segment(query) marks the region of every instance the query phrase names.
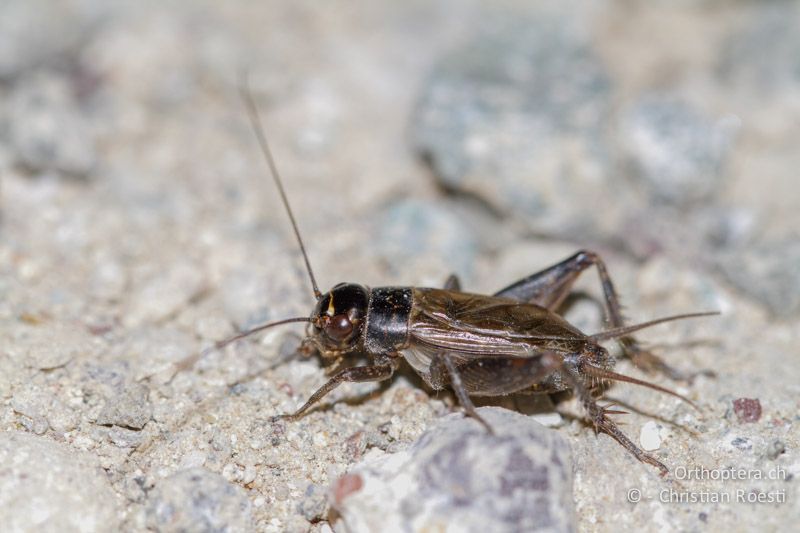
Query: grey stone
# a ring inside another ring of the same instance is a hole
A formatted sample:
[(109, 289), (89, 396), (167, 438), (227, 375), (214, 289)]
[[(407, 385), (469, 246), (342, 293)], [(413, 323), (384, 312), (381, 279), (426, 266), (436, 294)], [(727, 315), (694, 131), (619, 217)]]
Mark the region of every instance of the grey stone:
[(84, 177), (91, 173), (97, 162), (95, 135), (86, 110), (82, 109), (66, 79), (56, 75), (42, 73), (26, 78), (15, 86), (10, 99), (6, 118), (9, 142), (15, 155), (17, 164), (34, 173), (55, 172), (77, 177)]
[(179, 312), (190, 300), (201, 292), (204, 286), (204, 279), (199, 268), (184, 261), (171, 266), (168, 270), (154, 272), (151, 278), (144, 281), (131, 296), (129, 303), (129, 308), (124, 318), (126, 324), (132, 326), (140, 325), (144, 323), (158, 323)]
[(766, 450), (766, 457), (772, 460), (778, 459), (777, 458), (786, 452), (786, 447), (783, 441), (776, 439), (769, 443)]
[(173, 475), (156, 483), (155, 488), (148, 494), (147, 509), (147, 526), (159, 531), (168, 532), (194, 531), (199, 532), (243, 532), (251, 530), (251, 505), (244, 490), (226, 481), (222, 476), (198, 467), (180, 471)]
[(742, 292), (766, 306), (776, 316), (790, 316), (800, 311), (800, 242), (800, 236), (777, 240), (772, 240), (754, 243), (720, 255), (718, 267), (731, 283)]
[(329, 507), (328, 502), (328, 492), (325, 487), (318, 485), (310, 484), (307, 488), (303, 497), (298, 505), (298, 512), (306, 518), (310, 522), (315, 522), (324, 518), (327, 513)]
[(415, 270), (420, 261), (430, 261), (430, 256), (437, 256), (446, 259), (448, 263), (445, 267), (462, 274), (467, 274), (471, 271), (478, 245), (475, 238), (468, 230), (469, 223), (467, 218), (447, 205), (440, 202), (435, 203), (416, 200), (402, 200), (387, 207), (375, 225), (375, 235), (373, 240), (376, 244), (376, 250), (385, 260), (390, 269), (404, 275)]
[(603, 193), (603, 175), (609, 161), (603, 134), (610, 112), (610, 78), (592, 50), (587, 32), (580, 26), (582, 19), (564, 15), (527, 13), (517, 16), (489, 18), (471, 41), (439, 62), (423, 91), (414, 120), (413, 141), (416, 148), (430, 163), (437, 177), (446, 188), (478, 196), (500, 211), (523, 213), (540, 227), (557, 228), (585, 221), (575, 199), (594, 198)]
[(449, 415), (418, 439), (409, 449), (395, 454), (371, 453), (333, 485), (333, 503), (350, 533), (383, 530), (434, 530), (446, 528), (465, 532), (506, 531), (572, 531), (575, 527), (572, 502), (572, 471), (569, 445), (559, 434), (518, 413), (495, 407), (485, 407), (477, 409), (498, 434), (491, 436), (476, 421), (459, 414)]
[(747, 88), (761, 98), (768, 96), (774, 97), (779, 92), (800, 90), (800, 35), (797, 31), (800, 20), (800, 9), (795, 2), (756, 2), (748, 18), (748, 23), (741, 26), (731, 35), (721, 48), (722, 52), (718, 70), (721, 79), (737, 88)]
[(18, 342), (15, 352), (19, 354), (20, 363), (37, 369), (48, 370), (64, 366), (77, 356), (91, 351), (89, 337), (84, 331), (64, 323), (53, 323), (46, 326), (41, 325), (33, 327), (19, 328), (16, 334)]
[(75, 412), (54, 396), (51, 392), (32, 387), (28, 389), (20, 389), (12, 398), (10, 404), (13, 410), (21, 416), (20, 422), (29, 430), (37, 434), (44, 434), (51, 426), (55, 432), (62, 434), (74, 428), (78, 421)]
[(142, 429), (147, 422), (152, 418), (152, 406), (148, 399), (148, 390), (145, 386), (138, 384), (131, 384), (124, 387), (120, 392), (108, 398), (96, 421), (100, 425), (112, 425), (135, 429)]
[(118, 426), (112, 426), (109, 432), (109, 439), (117, 446), (124, 448), (134, 448), (141, 444), (143, 437), (141, 432)]
[(667, 203), (681, 205), (688, 205), (718, 197), (723, 183), (725, 164), (733, 143), (733, 127), (723, 119), (718, 120), (705, 116), (678, 95), (665, 94), (645, 94), (622, 116), (620, 131), (620, 144), (625, 167), (630, 177), (645, 190), (652, 204)]
[(55, 3), (44, 0), (4, 0), (0, 5), (0, 79), (9, 79), (29, 69), (55, 63), (78, 44), (86, 21), (80, 15), (75, 8), (77, 3)]
[(737, 437), (732, 439), (730, 443), (733, 447), (743, 451), (747, 451), (751, 450), (753, 446), (751, 441), (747, 438), (743, 437)]
[(16, 431), (0, 432), (0, 514), (0, 523), (3, 531), (11, 533), (29, 531), (55, 532), (66, 531), (97, 532), (115, 530), (119, 524), (118, 505), (112, 488), (93, 456), (47, 439)]

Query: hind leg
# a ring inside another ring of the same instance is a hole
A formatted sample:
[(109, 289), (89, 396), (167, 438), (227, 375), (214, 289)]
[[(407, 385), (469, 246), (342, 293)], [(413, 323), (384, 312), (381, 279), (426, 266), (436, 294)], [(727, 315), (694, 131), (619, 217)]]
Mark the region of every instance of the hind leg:
[[(607, 319), (611, 327), (620, 327), (625, 325), (618, 296), (604, 263), (598, 255), (589, 251), (582, 250), (561, 262), (525, 278), (499, 291), (496, 295), (536, 304), (551, 310), (557, 309), (569, 294), (578, 276), (591, 266), (595, 266), (599, 276), (604, 298)], [(657, 370), (674, 379), (687, 380), (691, 377), (669, 366), (658, 357), (645, 349), (632, 337), (628, 336), (618, 339), (625, 355), (631, 359), (635, 365), (649, 371)]]
[(444, 286), (444, 290), (461, 291), (461, 285), (459, 277), (454, 273), (450, 274), (445, 282)]

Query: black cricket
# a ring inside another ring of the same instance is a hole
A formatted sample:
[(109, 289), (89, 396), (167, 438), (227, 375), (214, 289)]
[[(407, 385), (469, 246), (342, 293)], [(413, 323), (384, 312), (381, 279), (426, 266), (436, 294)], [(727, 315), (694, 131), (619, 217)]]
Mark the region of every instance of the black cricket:
[[(690, 400), (664, 387), (611, 371), (615, 361), (599, 342), (617, 338), (625, 355), (641, 366), (658, 369), (676, 378), (682, 377), (633, 340), (630, 333), (668, 321), (717, 313), (694, 313), (673, 316), (625, 327), (618, 298), (603, 261), (593, 252), (581, 251), (555, 265), (512, 284), (491, 296), (462, 292), (458, 278), (452, 274), (443, 288), (389, 287), (370, 288), (356, 283), (340, 283), (324, 294), (319, 290), (300, 234), (260, 122), (257, 107), (248, 89), (242, 92), (258, 142), (292, 224), (316, 298), (316, 305), (310, 317), (291, 318), (258, 326), (217, 343), (210, 349), (219, 349), (236, 340), (274, 326), (296, 322), (308, 322), (307, 335), (301, 349), (317, 352), (338, 371), (295, 412), (275, 417), (294, 421), (341, 383), (389, 380), (404, 359), (433, 390), (452, 389), (466, 412), (492, 433), (492, 428), (476, 411), (470, 396), (499, 396), (517, 393), (552, 393), (571, 389), (579, 399), (596, 431), (607, 433), (642, 462), (656, 466), (666, 476), (668, 468), (634, 444), (608, 415), (625, 413), (600, 406), (591, 393), (606, 381), (621, 381), (642, 385), (677, 397), (694, 406)], [(578, 276), (592, 265), (598, 270), (610, 329), (590, 336), (582, 333), (557, 313)], [(371, 364), (341, 368), (344, 357), (365, 356)]]

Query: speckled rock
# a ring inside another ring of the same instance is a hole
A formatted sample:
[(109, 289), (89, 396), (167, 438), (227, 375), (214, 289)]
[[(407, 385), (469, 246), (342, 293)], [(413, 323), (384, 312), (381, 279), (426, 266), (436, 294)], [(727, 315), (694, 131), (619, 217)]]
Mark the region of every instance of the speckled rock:
[(624, 163), (631, 178), (643, 187), (652, 204), (667, 203), (681, 205), (689, 205), (715, 197), (722, 187), (726, 158), (730, 153), (732, 146), (733, 124), (727, 121), (704, 116), (700, 111), (675, 95), (661, 94), (645, 94), (623, 115), (619, 145), (623, 153)]
[(421, 263), (430, 262), (430, 256), (435, 254), (446, 259), (447, 264), (442, 266), (466, 276), (471, 272), (478, 245), (476, 238), (469, 232), (469, 219), (447, 205), (436, 205), (416, 200), (404, 200), (393, 204), (387, 208), (375, 225), (376, 254), (383, 258), (393, 271), (404, 274), (418, 269)]
[(110, 484), (94, 457), (86, 453), (77, 452), (62, 444), (24, 433), (10, 431), (0, 433), (0, 521), (3, 531), (10, 533), (33, 531), (52, 532), (70, 531), (93, 532), (115, 530), (119, 525), (118, 502)]
[(323, 487), (319, 485), (310, 484), (307, 488), (302, 499), (298, 505), (298, 511), (304, 518), (310, 522), (316, 522), (325, 518), (329, 507), (327, 490)]
[(38, 389), (32, 387), (26, 390), (21, 390), (14, 395), (10, 402), (11, 407), (19, 416), (19, 422), (27, 429), (37, 434), (42, 434), (51, 428), (57, 433), (62, 434), (73, 429), (77, 424), (78, 417), (74, 411), (57, 398), (51, 391)]
[(95, 132), (89, 120), (89, 114), (76, 98), (74, 89), (66, 78), (48, 73), (38, 73), (16, 85), (8, 103), (7, 123), (8, 140), (18, 165), (32, 173), (54, 172), (75, 177), (86, 177), (97, 163)]
[(407, 450), (394, 454), (372, 453), (333, 484), (332, 502), (342, 517), (343, 529), (351, 533), (384, 530), (428, 531), (443, 529), (466, 532), (571, 531), (575, 527), (572, 505), (572, 476), (569, 446), (559, 434), (518, 413), (495, 407), (486, 407), (478, 409), (498, 434), (491, 436), (477, 422), (460, 414), (448, 415)]
[(45, 326), (41, 324), (27, 327), (20, 327), (15, 330), (16, 346), (11, 352), (11, 357), (15, 359), (19, 364), (43, 370), (50, 370), (61, 367), (77, 356), (91, 352), (91, 344), (89, 336), (83, 331), (62, 323), (50, 323)]
[(112, 425), (135, 429), (141, 429), (152, 418), (152, 407), (148, 400), (148, 389), (140, 384), (132, 384), (122, 388), (118, 393), (109, 397), (97, 418), (97, 424), (104, 425)]
[(203, 279), (200, 271), (192, 265), (185, 263), (178, 263), (165, 272), (161, 271), (153, 272), (151, 276), (140, 284), (135, 293), (131, 294), (131, 299), (125, 319), (128, 324), (134, 326), (144, 322), (157, 323), (174, 314), (180, 309), (194, 296), (202, 291)]
[(7, 79), (33, 67), (50, 64), (56, 64), (63, 55), (80, 42), (81, 33), (85, 28), (86, 19), (80, 15), (79, 2), (54, 4), (45, 0), (5, 0), (0, 7), (0, 79)]
[(738, 88), (744, 88), (756, 92), (762, 97), (787, 91), (794, 92), (800, 90), (800, 38), (796, 30), (800, 20), (800, 9), (795, 2), (772, 2), (770, 3), (754, 3), (747, 23), (736, 30), (724, 44), (722, 57), (719, 67), (719, 73), (722, 79)]
[(611, 80), (592, 49), (581, 17), (572, 18), (563, 13), (543, 13), (536, 16), (529, 13), (489, 18), (470, 42), (440, 61), (423, 92), (417, 110), (413, 131), (415, 147), (431, 165), (437, 177), (445, 187), (480, 197), (502, 212), (523, 212), (541, 228), (552, 230), (587, 222), (578, 207), (583, 199), (603, 194), (603, 175), (608, 163), (608, 154), (602, 133), (610, 111)]
[(721, 254), (718, 260), (718, 266), (727, 279), (741, 291), (763, 304), (774, 314), (780, 316), (790, 316), (800, 311), (800, 239), (799, 235), (780, 240), (765, 240)]
[(149, 527), (165, 532), (178, 532), (187, 531), (208, 532), (225, 531), (233, 533), (251, 531), (251, 504), (243, 489), (226, 481), (222, 476), (198, 467), (184, 470), (158, 482), (152, 492), (148, 495), (147, 508), (147, 523)]

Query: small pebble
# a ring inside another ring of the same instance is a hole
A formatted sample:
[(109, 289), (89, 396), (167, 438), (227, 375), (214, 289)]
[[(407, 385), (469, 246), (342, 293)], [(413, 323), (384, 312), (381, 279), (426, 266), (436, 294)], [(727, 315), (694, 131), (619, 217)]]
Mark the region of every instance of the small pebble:
[(769, 459), (774, 460), (781, 455), (786, 452), (786, 447), (784, 443), (780, 440), (773, 440), (768, 446), (766, 451), (766, 455)]
[(148, 389), (140, 384), (132, 384), (127, 386), (119, 393), (108, 398), (104, 407), (98, 416), (96, 423), (100, 425), (113, 425), (135, 429), (142, 429), (147, 422), (152, 418), (152, 407), (148, 400)]
[(67, 79), (50, 74), (39, 73), (28, 78), (16, 86), (11, 98), (8, 136), (19, 165), (34, 173), (57, 172), (73, 177), (87, 177), (97, 164), (96, 141), (92, 125), (88, 121), (89, 113), (79, 105)]
[(762, 412), (762, 408), (759, 399), (741, 398), (733, 400), (733, 407), (739, 421), (746, 423), (752, 423), (756, 422), (761, 418)]
[(49, 425), (46, 419), (42, 417), (37, 416), (32, 418), (27, 416), (22, 415), (19, 420), (23, 427), (29, 431), (37, 435), (43, 435), (49, 429)]
[(88, 533), (119, 530), (119, 511), (116, 497), (105, 473), (100, 469), (96, 459), (88, 454), (42, 437), (14, 431), (0, 432), (0, 521), (2, 531), (80, 531)]
[(177, 473), (156, 483), (155, 488), (149, 492), (146, 506), (147, 522), (148, 527), (164, 532), (203, 531), (213, 531), (242, 532), (251, 531), (251, 502), (242, 488), (227, 481), (221, 476), (200, 468), (191, 468)]
[(136, 431), (122, 427), (116, 426), (112, 426), (109, 432), (109, 439), (117, 446), (123, 448), (134, 448), (140, 445), (143, 439), (142, 431)]
[(298, 512), (306, 518), (310, 522), (315, 522), (324, 518), (327, 513), (328, 507), (328, 498), (327, 500), (328, 491), (323, 487), (311, 483), (307, 488), (297, 508)]
[(752, 449), (752, 443), (749, 438), (741, 437), (736, 437), (730, 440), (730, 444), (734, 447), (740, 450), (745, 451)]
[(62, 367), (69, 363), (72, 359), (89, 351), (90, 340), (88, 333), (79, 328), (59, 323), (53, 323), (24, 329), (17, 340), (17, 344), (21, 349), (25, 365), (43, 370), (49, 370)]
[(358, 474), (350, 474), (348, 473), (338, 478), (333, 485), (333, 497), (336, 504), (341, 505), (348, 496), (359, 491), (363, 486), (364, 483), (362, 477)]
[(640, 443), (642, 448), (647, 451), (653, 451), (659, 449), (662, 442), (661, 431), (662, 427), (654, 421), (649, 421), (642, 426), (640, 433)]

